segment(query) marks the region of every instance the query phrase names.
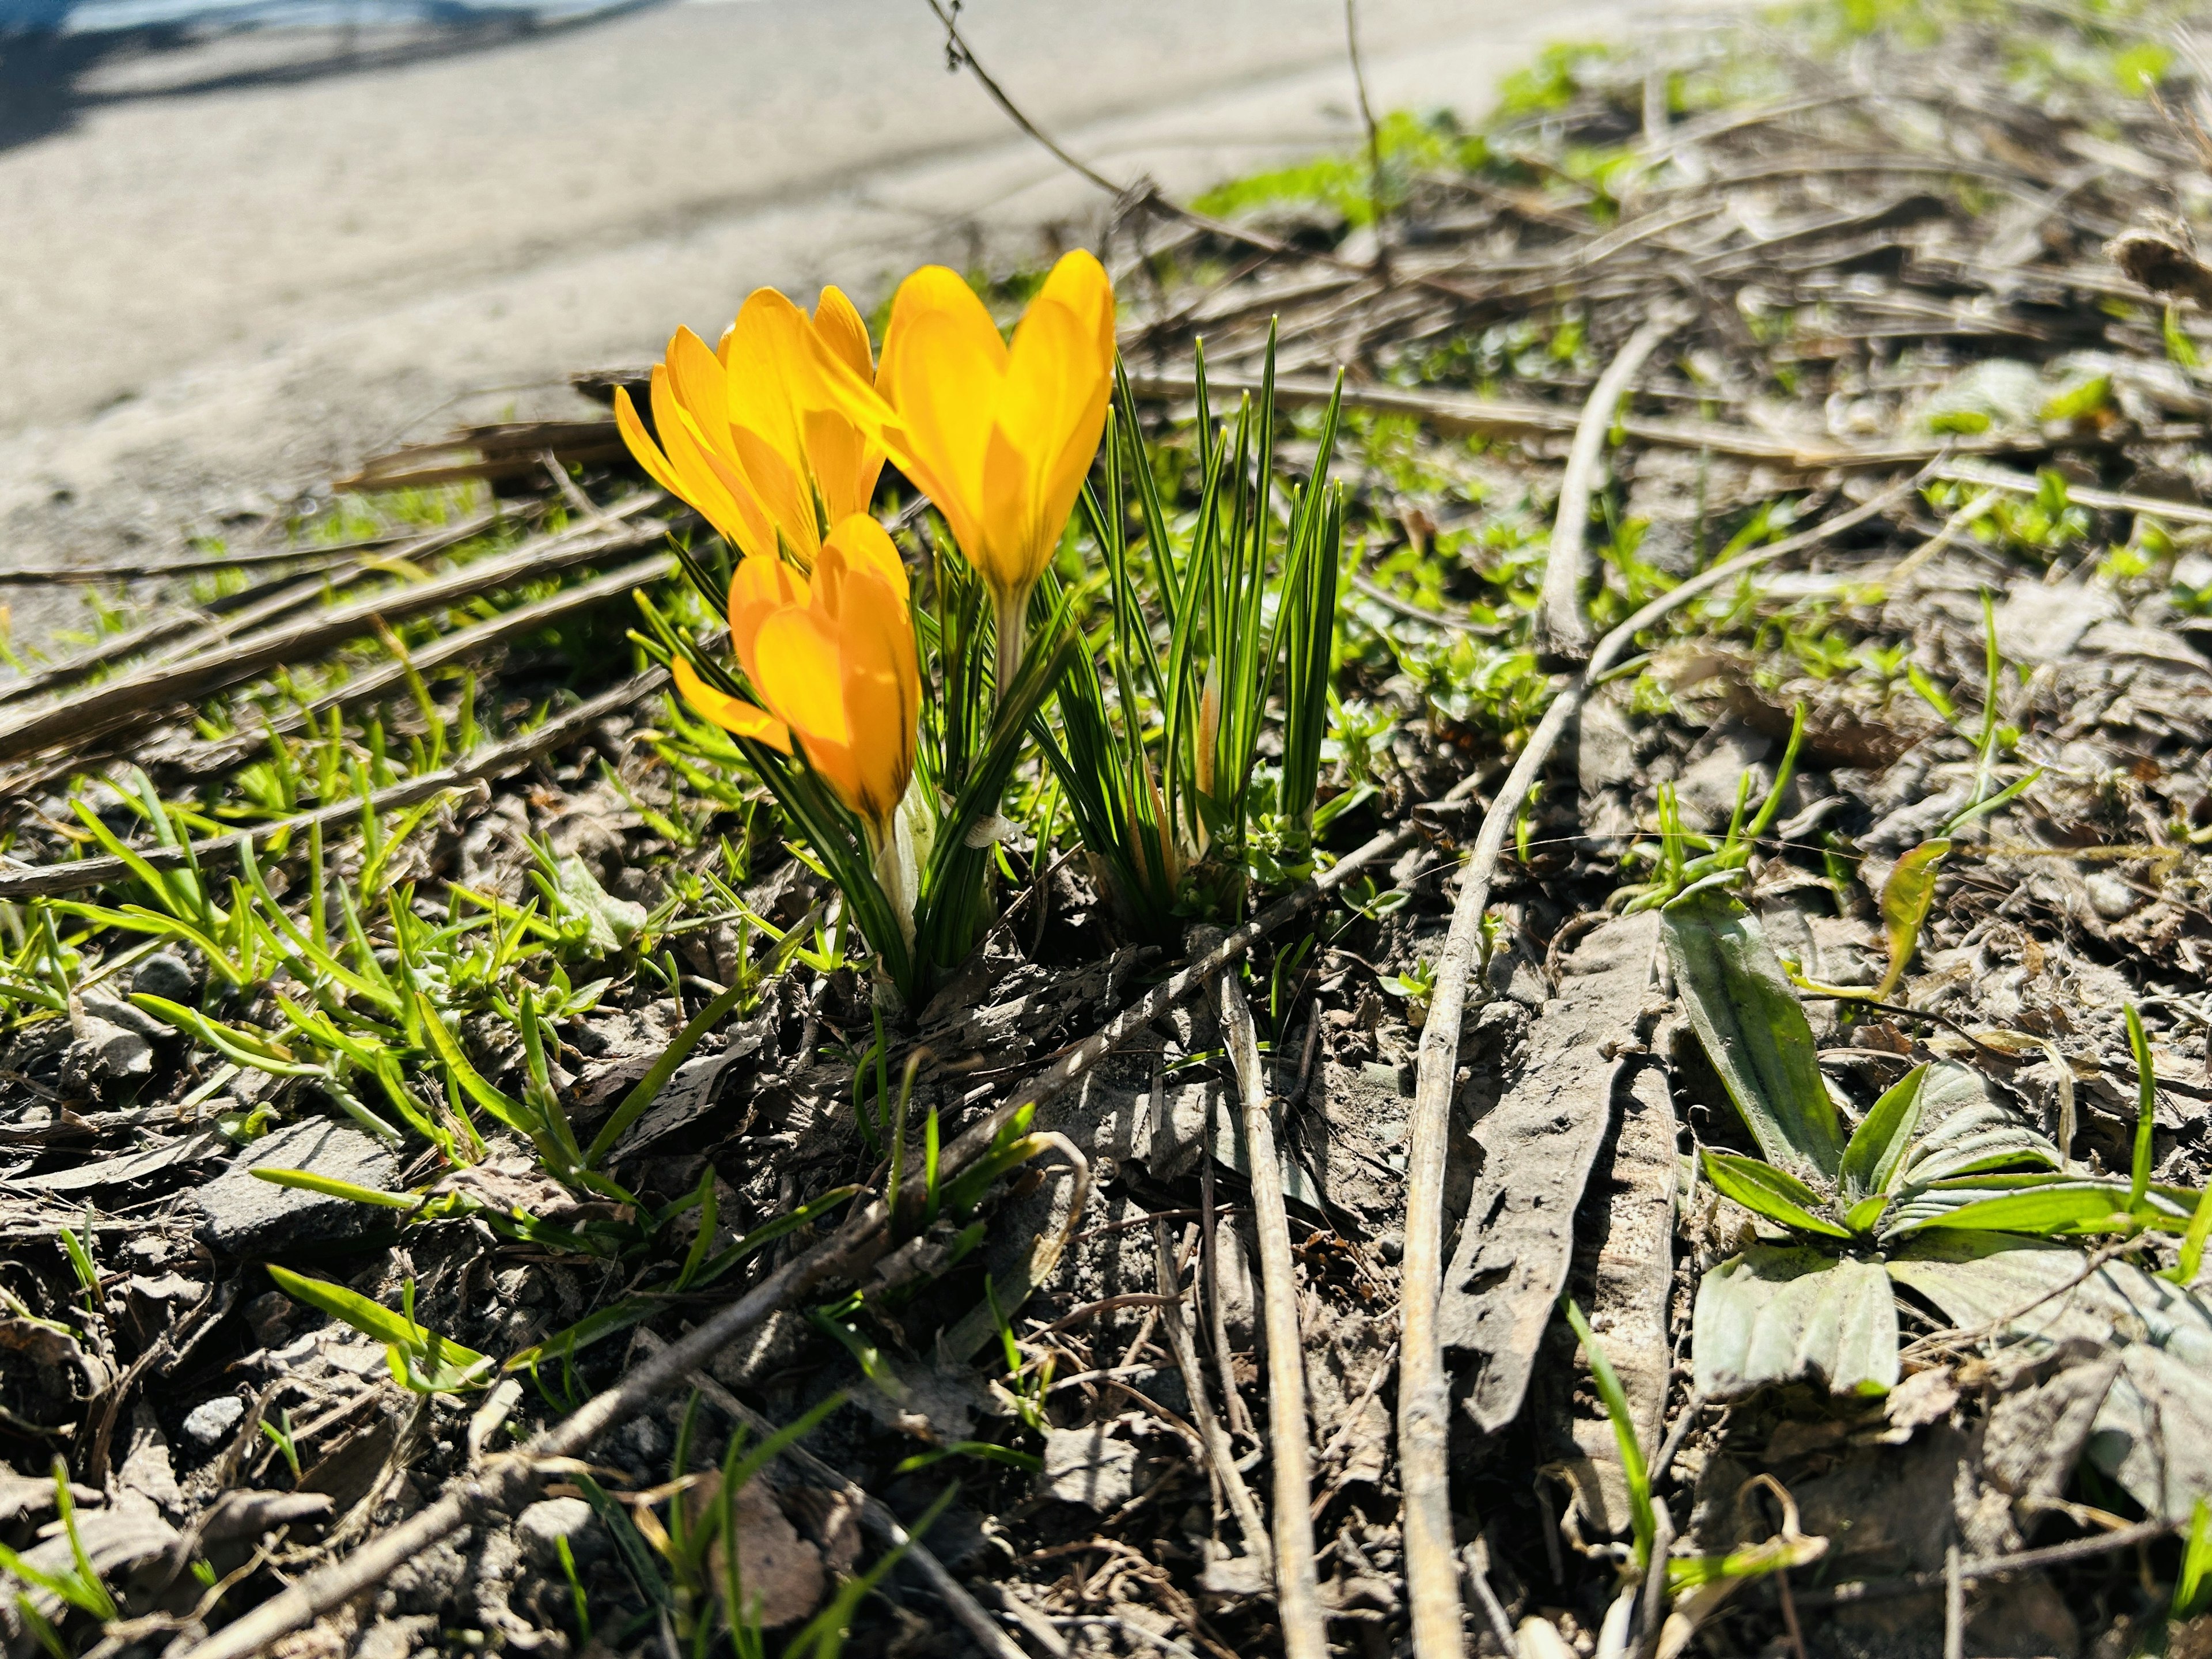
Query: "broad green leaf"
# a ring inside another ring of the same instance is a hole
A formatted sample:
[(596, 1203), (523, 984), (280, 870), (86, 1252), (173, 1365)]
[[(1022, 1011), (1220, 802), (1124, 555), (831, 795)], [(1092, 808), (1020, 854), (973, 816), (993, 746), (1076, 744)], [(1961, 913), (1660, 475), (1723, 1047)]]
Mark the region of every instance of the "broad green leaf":
[(1832, 1181), (1839, 1168), (1844, 1145), (1838, 1116), (1818, 1068), (1812, 1034), (1797, 996), (1754, 918), (1717, 893), (1707, 892), (1675, 901), (1663, 911), (1664, 934), (1677, 985), (1709, 1057), (1768, 1161), (1787, 1166), (1806, 1166)]
[(1702, 1154), (1703, 1168), (1717, 1190), (1755, 1212), (1790, 1228), (1838, 1238), (1850, 1237), (1850, 1231), (1819, 1212), (1824, 1201), (1817, 1192), (1786, 1171), (1760, 1160), (1705, 1149)]
[(1888, 950), (1888, 961), (1884, 977), (1871, 994), (1871, 1000), (1886, 1001), (1899, 984), (1916, 950), (1933, 898), (1938, 866), (1953, 844), (1948, 840), (1935, 840), (1917, 845), (1900, 857), (1885, 882), (1879, 905)]
[(1925, 1064), (1914, 1067), (1881, 1096), (1856, 1129), (1844, 1150), (1840, 1170), (1842, 1190), (1847, 1201), (1888, 1193), (1901, 1165), (1921, 1115), (1923, 1091), (1930, 1068)]
[(1710, 1269), (1701, 1280), (1694, 1313), (1692, 1340), (1696, 1390), (1709, 1399), (1733, 1398), (1764, 1386), (1814, 1377), (1838, 1394), (1882, 1394), (1895, 1385), (1899, 1373), (1894, 1293), (1881, 1267), (1869, 1261), (1830, 1256), (1810, 1248), (1756, 1246)]
[(574, 911), (587, 919), (586, 948), (598, 956), (611, 956), (627, 945), (646, 924), (649, 913), (643, 905), (614, 897), (600, 884), (587, 861), (574, 854), (560, 857), (553, 866), (553, 889)]
[(396, 1380), (410, 1391), (421, 1394), (463, 1392), (487, 1383), (495, 1364), (493, 1358), (426, 1330), (422, 1345), (413, 1350), (395, 1343), (386, 1347), (387, 1362)]
[(2148, 1342), (2133, 1341), (2119, 1346), (2120, 1372), (2101, 1403), (2084, 1456), (2151, 1512), (2177, 1527), (2188, 1522), (2198, 1497), (2212, 1489), (2212, 1376), (2177, 1352)]
[(1924, 1297), (1960, 1328), (2009, 1328), (2056, 1341), (2076, 1335), (2099, 1341), (2111, 1328), (2110, 1312), (2127, 1304), (2102, 1283), (2102, 1273), (2084, 1280), (2089, 1258), (2069, 1243), (1996, 1232), (1941, 1230), (1918, 1234), (1888, 1251), (1885, 1266), (1892, 1279)]
[(2138, 1339), (2170, 1350), (2212, 1374), (2212, 1309), (2200, 1297), (2118, 1258), (2090, 1270), (2089, 1257), (2071, 1244), (2002, 1234), (1942, 1231), (1920, 1234), (1891, 1255), (1891, 1275), (1929, 1299), (1959, 1326), (2000, 1325), (2057, 1342), (2075, 1336), (2106, 1343), (2115, 1323), (2127, 1328)]
[(1864, 1199), (1850, 1207), (1845, 1217), (1846, 1226), (1853, 1235), (1864, 1236), (1874, 1232), (1890, 1201), (1888, 1194), (1877, 1193)]
[(2063, 1244), (1999, 1234), (1945, 1231), (1920, 1234), (1887, 1263), (1891, 1277), (1930, 1301), (1959, 1328), (2031, 1340), (2039, 1346), (2078, 1342), (2121, 1362), (2097, 1413), (2087, 1449), (2088, 1459), (2149, 1510), (2179, 1524), (2187, 1521), (2197, 1495), (2212, 1488), (2212, 1311), (2201, 1298), (2119, 1258), (2094, 1267), (2081, 1251)]
[(2131, 1212), (2130, 1194), (2124, 1185), (2049, 1175), (1999, 1176), (1915, 1188), (1905, 1198), (1884, 1237), (1899, 1238), (1929, 1227), (2043, 1235), (2131, 1231), (2137, 1226), (2168, 1224), (2176, 1231), (2186, 1223), (2180, 1218), (2165, 1217), (2143, 1200)]
[[(1904, 1185), (1917, 1187), (1965, 1176), (2028, 1165), (2056, 1171), (2061, 1165), (2057, 1146), (2008, 1109), (1988, 1097), (1984, 1080), (1964, 1066), (1947, 1066), (1940, 1077), (1933, 1067), (1923, 1090), (1923, 1116), (1939, 1118), (1911, 1145), (1902, 1174)], [(1969, 1087), (1979, 1095), (1943, 1111), (1944, 1098), (1954, 1099)]]

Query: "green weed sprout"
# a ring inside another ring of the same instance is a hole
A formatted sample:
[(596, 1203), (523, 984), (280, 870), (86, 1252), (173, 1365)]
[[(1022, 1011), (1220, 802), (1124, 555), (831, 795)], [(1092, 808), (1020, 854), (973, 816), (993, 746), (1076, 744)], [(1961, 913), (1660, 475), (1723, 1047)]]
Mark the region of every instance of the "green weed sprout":
[(295, 1300), (318, 1310), (386, 1345), (388, 1364), (396, 1380), (411, 1392), (426, 1395), (467, 1392), (485, 1385), (495, 1366), (491, 1358), (459, 1345), (418, 1323), (413, 1316), (414, 1281), (409, 1279), (403, 1288), (403, 1310), (397, 1313), (343, 1285), (309, 1278), (271, 1263), (264, 1268), (276, 1287)]

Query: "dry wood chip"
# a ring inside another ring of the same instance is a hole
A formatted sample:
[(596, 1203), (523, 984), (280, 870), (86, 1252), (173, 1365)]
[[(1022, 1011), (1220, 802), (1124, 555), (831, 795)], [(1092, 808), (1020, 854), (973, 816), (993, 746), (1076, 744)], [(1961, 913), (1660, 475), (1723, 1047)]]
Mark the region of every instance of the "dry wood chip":
[(1475, 1371), (1468, 1408), (1484, 1431), (1500, 1430), (1517, 1416), (1540, 1341), (1565, 1281), (1574, 1244), (1573, 1218), (1600, 1146), (1611, 1127), (1613, 1089), (1622, 1066), (1619, 1047), (1637, 1042), (1647, 1003), (1658, 925), (1656, 912), (1608, 921), (1595, 930), (1566, 957), (1559, 994), (1541, 1008), (1527, 1039), (1520, 1074), (1474, 1133), (1482, 1157), (1459, 1243), (1444, 1279), (1437, 1325), (1443, 1348), (1472, 1358)]

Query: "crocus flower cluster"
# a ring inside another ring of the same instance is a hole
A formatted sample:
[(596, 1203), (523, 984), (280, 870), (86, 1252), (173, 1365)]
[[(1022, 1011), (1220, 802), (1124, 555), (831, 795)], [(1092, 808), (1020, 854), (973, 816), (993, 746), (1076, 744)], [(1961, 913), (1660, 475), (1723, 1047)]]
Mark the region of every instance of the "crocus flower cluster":
[(1058, 544), (1102, 436), (1115, 356), (1110, 283), (1094, 257), (1079, 251), (1060, 259), (1006, 342), (968, 283), (945, 267), (925, 267), (905, 280), (896, 297), (878, 368), (858, 312), (837, 289), (825, 289), (812, 318), (772, 289), (751, 294), (716, 349), (680, 330), (651, 377), (651, 434), (624, 392), (617, 394), (617, 420), (632, 453), (656, 483), (695, 507), (739, 556), (728, 599), (732, 647), (752, 702), (715, 690), (679, 659), (675, 672), (681, 693), (696, 710), (732, 732), (799, 757), (866, 826), (888, 894), (911, 916), (911, 858), (896, 857), (898, 811), (914, 773), (921, 690), (906, 575), (894, 544), (867, 510), (887, 457), (929, 496), (996, 603), (998, 678), (1003, 694), (1021, 662), (1030, 597)]

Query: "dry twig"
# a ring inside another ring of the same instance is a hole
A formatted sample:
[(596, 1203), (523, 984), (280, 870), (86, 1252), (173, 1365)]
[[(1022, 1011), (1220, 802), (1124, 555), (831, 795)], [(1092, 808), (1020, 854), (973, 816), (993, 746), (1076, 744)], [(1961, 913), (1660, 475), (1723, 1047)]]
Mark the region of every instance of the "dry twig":
[(1314, 1561), (1310, 1440), (1304, 1381), (1304, 1346), (1297, 1314), (1297, 1285), (1270, 1100), (1254, 1023), (1240, 985), (1231, 973), (1214, 982), (1216, 1012), (1238, 1085), (1258, 1251), (1264, 1319), (1267, 1403), (1273, 1478), (1273, 1538), (1278, 1602), (1286, 1659), (1327, 1659), (1328, 1646)]

